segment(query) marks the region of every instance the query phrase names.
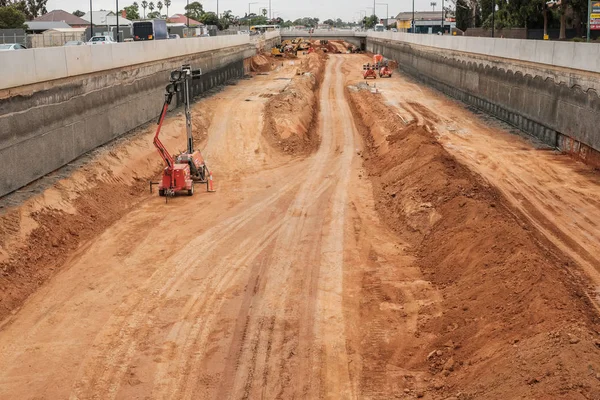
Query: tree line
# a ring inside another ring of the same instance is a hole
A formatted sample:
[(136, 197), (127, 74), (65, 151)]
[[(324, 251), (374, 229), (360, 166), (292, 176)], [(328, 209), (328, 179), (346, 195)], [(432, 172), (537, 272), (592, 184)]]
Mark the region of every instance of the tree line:
[[(577, 30), (577, 36), (582, 36), (587, 24), (588, 0), (557, 0), (553, 1), (541, 0), (450, 0), (454, 7), (457, 28), (463, 30), (474, 27), (482, 27), (488, 29), (492, 28), (492, 18), (495, 29), (514, 28), (544, 29), (545, 32), (549, 28), (560, 28), (559, 39), (566, 39), (566, 27), (569, 22)], [(492, 17), (494, 4), (497, 10)]]

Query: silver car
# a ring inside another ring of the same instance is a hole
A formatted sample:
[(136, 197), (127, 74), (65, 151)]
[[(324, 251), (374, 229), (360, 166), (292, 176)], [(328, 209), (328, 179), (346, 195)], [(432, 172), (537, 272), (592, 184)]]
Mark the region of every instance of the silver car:
[(27, 49), (27, 47), (17, 43), (14, 43), (10, 44), (0, 44), (0, 51), (4, 51), (21, 50)]
[(115, 44), (116, 42), (112, 37), (108, 36), (94, 36), (86, 43), (89, 45), (111, 44)]

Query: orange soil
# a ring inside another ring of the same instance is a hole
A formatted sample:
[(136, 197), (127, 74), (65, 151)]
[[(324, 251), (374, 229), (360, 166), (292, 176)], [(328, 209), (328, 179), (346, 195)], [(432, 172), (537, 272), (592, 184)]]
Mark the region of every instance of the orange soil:
[[(369, 175), (373, 181), (377, 208), (385, 221), (409, 243), (416, 258), (415, 263), (427, 279), (441, 291), (443, 302), (436, 304), (424, 304), (420, 312), (417, 329), (411, 338), (402, 337), (402, 345), (396, 342), (392, 330), (385, 343), (376, 343), (364, 354), (378, 366), (384, 357), (387, 364), (421, 371), (409, 381), (393, 381), (394, 374), (387, 374), (389, 389), (406, 386), (417, 393), (429, 394), (434, 398), (462, 394), (459, 398), (596, 398), (600, 396), (599, 376), (600, 368), (600, 319), (585, 294), (585, 282), (572, 276), (567, 269), (574, 262), (562, 254), (544, 237), (497, 191), (454, 159), (436, 140), (434, 126), (413, 121), (407, 125), (390, 107), (383, 104), (380, 96), (366, 91), (348, 90), (348, 95), (369, 148), (364, 156)], [(372, 308), (368, 304), (363, 311), (364, 324), (374, 323)], [(388, 323), (403, 314), (378, 315)]]

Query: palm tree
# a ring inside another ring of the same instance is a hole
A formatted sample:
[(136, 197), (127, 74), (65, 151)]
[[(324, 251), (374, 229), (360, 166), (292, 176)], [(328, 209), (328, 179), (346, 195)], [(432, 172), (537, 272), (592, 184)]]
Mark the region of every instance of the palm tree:
[(143, 0), (141, 3), (141, 5), (144, 11), (144, 19), (146, 19), (146, 9), (148, 6), (148, 2), (145, 0)]
[(155, 6), (153, 2), (151, 0), (148, 6), (148, 7), (151, 13), (154, 10)]
[(167, 11), (167, 20), (169, 17), (169, 8), (171, 4), (171, 0), (165, 0), (164, 4), (165, 4)]
[(162, 1), (159, 0), (157, 3), (156, 7), (157, 7), (159, 13), (161, 18), (162, 18), (162, 16), (161, 11), (163, 7), (163, 5)]

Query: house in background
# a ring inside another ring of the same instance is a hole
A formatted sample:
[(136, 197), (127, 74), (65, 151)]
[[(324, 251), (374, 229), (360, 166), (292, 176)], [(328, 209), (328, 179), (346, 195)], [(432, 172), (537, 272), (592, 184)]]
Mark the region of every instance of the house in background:
[[(434, 12), (430, 11), (417, 11), (414, 13), (415, 21), (415, 33), (436, 34), (442, 31), (441, 27), (442, 25), (442, 10)], [(401, 12), (396, 17), (397, 22), (396, 22), (398, 31), (403, 32), (410, 32), (412, 23), (413, 13), (411, 12)], [(456, 21), (452, 18), (444, 17), (444, 32), (449, 33), (452, 29), (456, 27)]]
[[(167, 19), (167, 23), (176, 24), (182, 24), (187, 25), (188, 23), (188, 19), (185, 15), (181, 14), (174, 14), (174, 15), (170, 17)], [(191, 18), (189, 20), (189, 25), (190, 27), (203, 26), (204, 24)]]
[[(92, 11), (91, 14), (88, 12), (81, 18), (86, 21), (88, 25), (91, 19), (94, 26), (117, 27), (117, 17), (115, 13), (111, 11), (101, 10), (103, 11)], [(133, 22), (119, 15), (118, 20), (119, 26), (131, 26)]]
[(34, 19), (33, 21), (40, 22), (38, 21), (51, 22), (64, 22), (72, 28), (85, 28), (89, 26), (89, 21), (87, 21), (63, 10), (53, 10), (41, 16)]
[(38, 21), (32, 20), (34, 21), (26, 21), (25, 23), (27, 26), (26, 32), (29, 34), (39, 34), (44, 32), (47, 30), (65, 28), (71, 28), (66, 22), (60, 21)]

